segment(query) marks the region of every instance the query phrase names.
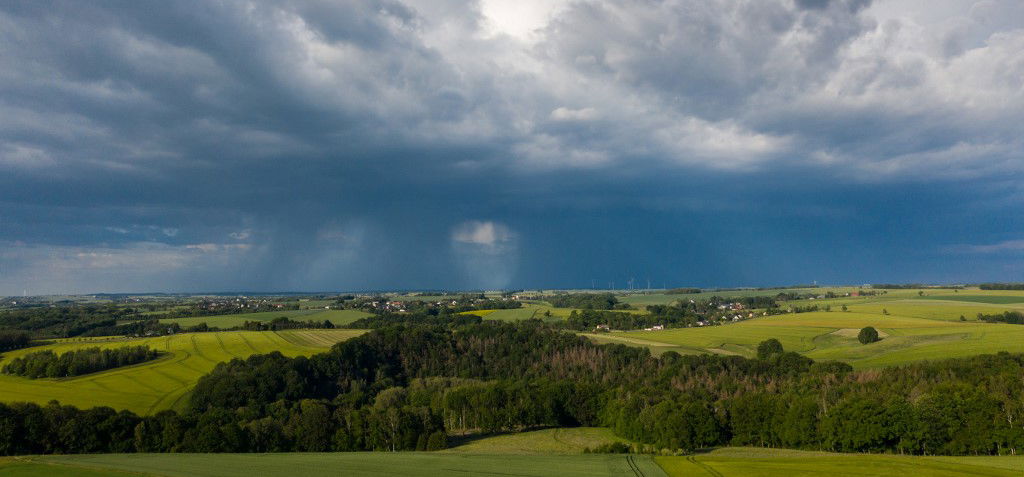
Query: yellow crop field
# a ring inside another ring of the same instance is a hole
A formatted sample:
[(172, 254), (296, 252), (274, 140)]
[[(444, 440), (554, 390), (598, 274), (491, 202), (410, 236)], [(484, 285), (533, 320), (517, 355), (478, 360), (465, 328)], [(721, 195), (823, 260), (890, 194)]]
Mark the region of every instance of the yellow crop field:
[(59, 354), (73, 349), (97, 346), (104, 348), (145, 345), (167, 354), (161, 358), (141, 364), (72, 378), (56, 379), (30, 379), (0, 374), (0, 402), (27, 401), (43, 404), (51, 400), (80, 407), (106, 406), (133, 411), (142, 414), (150, 414), (166, 409), (180, 409), (187, 404), (187, 396), (200, 377), (212, 370), (216, 364), (236, 358), (277, 351), (287, 356), (310, 355), (324, 351), (333, 344), (361, 334), (361, 330), (336, 330), (294, 330), (274, 332), (260, 332), (242, 331), (180, 334), (162, 337), (61, 340), (53, 344), (4, 353), (0, 360), (0, 367), (8, 360), (34, 351), (51, 350)]

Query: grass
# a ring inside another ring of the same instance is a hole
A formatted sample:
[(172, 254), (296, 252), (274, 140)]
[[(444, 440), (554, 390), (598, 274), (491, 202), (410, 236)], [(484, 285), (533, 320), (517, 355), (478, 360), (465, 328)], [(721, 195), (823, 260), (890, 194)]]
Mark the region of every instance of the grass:
[(40, 463), (14, 458), (0, 458), (0, 477), (88, 477), (135, 476), (139, 474), (128, 473), (106, 469), (94, 469), (54, 464)]
[(973, 295), (956, 294), (952, 295), (930, 296), (917, 297), (917, 299), (936, 300), (941, 300), (995, 304), (1011, 304), (1024, 303), (1024, 296), (988, 295)]
[(160, 319), (160, 323), (176, 323), (183, 327), (195, 326), (201, 323), (206, 323), (210, 326), (225, 328), (241, 326), (247, 321), (269, 322), (278, 317), (286, 317), (295, 321), (313, 321), (322, 322), (329, 319), (336, 326), (346, 325), (361, 318), (372, 315), (370, 313), (354, 310), (326, 310), (320, 309), (296, 310), (220, 315), (197, 317)]
[[(495, 310), (483, 317), (489, 320), (508, 321), (517, 321), (535, 318), (547, 321), (559, 321), (567, 319), (573, 310), (569, 308), (557, 308), (546, 304), (528, 303), (519, 308)], [(545, 315), (550, 312), (550, 316)]]
[[(1013, 308), (1007, 307), (996, 307), (981, 303), (938, 300), (907, 300), (900, 300), (848, 305), (850, 311), (863, 313), (882, 314), (884, 310), (893, 316), (900, 316), (947, 321), (959, 321), (959, 316), (964, 316), (967, 321), (976, 321), (977, 313), (992, 314), (1000, 313)], [(833, 309), (838, 308), (833, 304)]]
[[(836, 477), (884, 476), (947, 477), (967, 475), (982, 477), (1001, 477), (1020, 476), (1024, 471), (1024, 457), (931, 457), (861, 454), (852, 454), (757, 448), (722, 448), (692, 456), (558, 455), (556, 450), (545, 454), (493, 453), (461, 453), (456, 449), (436, 453), (406, 452), (251, 454), (136, 454), (49, 456), (0, 460), (0, 476), (41, 477), (120, 475), (179, 477), (250, 477), (256, 475), (270, 477), (300, 475), (307, 477), (343, 475), (350, 477), (397, 475), (420, 477), (467, 475), (600, 477), (606, 476), (685, 477), (796, 477), (830, 475)], [(507, 450), (507, 446), (498, 446), (497, 450)], [(545, 436), (541, 440), (552, 441)]]
[[(770, 338), (778, 338), (786, 350), (799, 352), (815, 359), (833, 359), (847, 362), (858, 368), (888, 366), (923, 360), (968, 356), (1002, 351), (1024, 352), (1024, 326), (923, 318), (897, 315), (890, 309), (890, 315), (839, 311), (792, 314), (763, 317), (721, 326), (674, 329), (662, 331), (615, 332), (606, 334), (586, 334), (598, 342), (617, 342), (647, 347), (657, 354), (670, 350), (685, 354), (702, 353), (735, 354), (751, 357), (755, 355), (757, 343)], [(866, 326), (873, 326), (886, 336), (881, 341), (867, 345), (859, 344), (853, 331)]]
[(582, 454), (586, 448), (594, 449), (599, 446), (616, 442), (630, 442), (616, 436), (607, 428), (581, 427), (579, 428), (556, 428), (525, 432), (497, 435), (470, 440), (463, 444), (444, 451), (448, 453), (471, 454), (515, 454), (519, 455), (554, 454)]
[(689, 294), (641, 293), (620, 295), (616, 297), (621, 301), (633, 305), (645, 306), (650, 305), (667, 305), (682, 300), (705, 300), (712, 297), (733, 297), (738, 298), (756, 296), (774, 296), (781, 292), (794, 293), (817, 293), (824, 294), (830, 291), (837, 294), (843, 294), (859, 290), (853, 287), (834, 287), (832, 288), (806, 288), (784, 289), (772, 289), (760, 290), (750, 289), (727, 291), (711, 291)]
[[(348, 477), (375, 477), (395, 475), (418, 477), (435, 477), (457, 475), (599, 477), (624, 476), (667, 477), (650, 456), (616, 455), (468, 455), (444, 453), (404, 452), (397, 453), (365, 452), (359, 453), (224, 454), (165, 454), (50, 456), (32, 458), (37, 465), (58, 469), (63, 465), (64, 469), (132, 472), (143, 475), (174, 477), (273, 477), (282, 476), (325, 477), (342, 475)], [(56, 473), (20, 474), (25, 476), (60, 475), (87, 475), (71, 473)], [(639, 468), (639, 472), (632, 470), (632, 466)]]
[(749, 476), (756, 477), (795, 477), (828, 475), (838, 477), (851, 476), (893, 476), (950, 477), (967, 475), (999, 477), (1020, 476), (1024, 470), (1024, 457), (919, 457), (887, 455), (843, 454), (766, 449), (724, 448), (710, 453), (684, 457), (655, 456), (655, 461), (672, 477), (706, 476), (711, 477)]
[(309, 355), (323, 351), (332, 344), (361, 334), (362, 330), (289, 330), (277, 332), (258, 332), (244, 331), (178, 334), (164, 337), (63, 340), (46, 346), (29, 348), (5, 353), (0, 360), (0, 367), (6, 361), (30, 352), (50, 349), (59, 354), (77, 348), (97, 346), (104, 348), (144, 345), (168, 353), (160, 359), (136, 365), (72, 378), (58, 379), (30, 379), (0, 374), (0, 401), (26, 401), (44, 404), (53, 399), (82, 408), (101, 406), (130, 410), (140, 414), (150, 414), (166, 409), (181, 409), (186, 406), (188, 394), (200, 377), (210, 372), (217, 363), (278, 350), (286, 356)]

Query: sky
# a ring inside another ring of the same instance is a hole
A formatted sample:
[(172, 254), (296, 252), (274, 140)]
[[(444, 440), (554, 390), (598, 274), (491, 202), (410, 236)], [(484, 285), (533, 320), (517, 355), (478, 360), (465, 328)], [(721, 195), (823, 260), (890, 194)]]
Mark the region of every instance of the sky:
[(0, 3), (0, 295), (115, 292), (310, 291), (413, 289), (614, 288), (712, 287), (899, 282), (959, 283), (1024, 280), (1024, 4), (1018, 0), (490, 0), (78, 1), (13, 0)]

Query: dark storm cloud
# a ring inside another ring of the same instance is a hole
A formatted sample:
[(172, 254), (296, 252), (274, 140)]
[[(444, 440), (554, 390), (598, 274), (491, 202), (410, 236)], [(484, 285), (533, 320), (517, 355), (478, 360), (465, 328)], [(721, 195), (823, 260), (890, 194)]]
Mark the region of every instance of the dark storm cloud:
[(816, 280), (857, 281), (988, 279), (1010, 276), (1021, 263), (1013, 244), (1024, 235), (1019, 218), (1024, 77), (1024, 7), (1011, 1), (937, 3), (927, 12), (858, 0), (658, 1), (570, 2), (551, 9), (552, 17), (523, 36), (514, 19), (493, 17), (484, 3), (453, 1), (7, 2), (0, 7), (0, 293), (109, 290), (316, 289), (431, 287), (579, 286), (648, 275), (654, 281), (711, 285), (762, 284)]

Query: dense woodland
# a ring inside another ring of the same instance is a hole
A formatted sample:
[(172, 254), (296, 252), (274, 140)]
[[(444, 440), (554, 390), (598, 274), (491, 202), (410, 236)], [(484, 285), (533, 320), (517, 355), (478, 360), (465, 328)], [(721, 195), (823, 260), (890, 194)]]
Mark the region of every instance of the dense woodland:
[(18, 349), (28, 346), (31, 342), (31, 336), (29, 333), (22, 331), (0, 330), (0, 352)]
[(482, 323), (482, 317), (469, 313), (437, 313), (433, 314), (427, 313), (420, 314), (408, 313), (383, 313), (358, 319), (348, 324), (345, 328), (362, 329), (374, 329), (399, 324), (457, 326)]
[(108, 349), (102, 349), (98, 347), (88, 348), (69, 351), (59, 355), (49, 350), (33, 352), (13, 359), (4, 366), (2, 370), (3, 374), (9, 374), (31, 378), (60, 378), (77, 376), (140, 363), (155, 359), (160, 355), (156, 350), (152, 350), (147, 346), (136, 346)]
[(675, 288), (673, 289), (669, 289), (663, 292), (668, 295), (679, 294), (697, 294), (702, 292), (702, 289), (698, 288)]
[(137, 315), (134, 308), (109, 305), (78, 305), (76, 306), (41, 307), (10, 310), (0, 313), (0, 330), (24, 331), (43, 338), (61, 338), (88, 335), (98, 330), (114, 328), (119, 320), (131, 319)]
[(609, 310), (623, 307), (628, 308), (628, 305), (620, 303), (617, 297), (611, 293), (574, 293), (570, 294), (557, 294), (546, 299), (553, 307), (568, 308), (572, 308), (596, 310)]
[(1024, 290), (1024, 283), (984, 283), (979, 285), (980, 290)]
[(679, 452), (726, 444), (843, 451), (921, 454), (1011, 454), (1024, 448), (1024, 355), (1000, 354), (863, 371), (835, 362), (815, 362), (769, 341), (759, 348), (758, 359), (716, 356), (684, 356), (671, 352), (653, 358), (647, 349), (613, 345), (598, 345), (535, 320), (511, 324), (499, 323), (388, 326), (334, 346), (329, 352), (309, 357), (288, 358), (276, 353), (223, 363), (198, 383), (191, 400), (192, 410), (183, 414), (167, 411), (147, 418), (103, 408), (82, 411), (66, 406), (0, 405), (0, 454), (104, 452), (223, 452), (393, 450), (433, 449), (445, 446), (446, 436), (520, 430), (548, 426), (605, 425), (621, 436), (645, 444), (644, 450)]

